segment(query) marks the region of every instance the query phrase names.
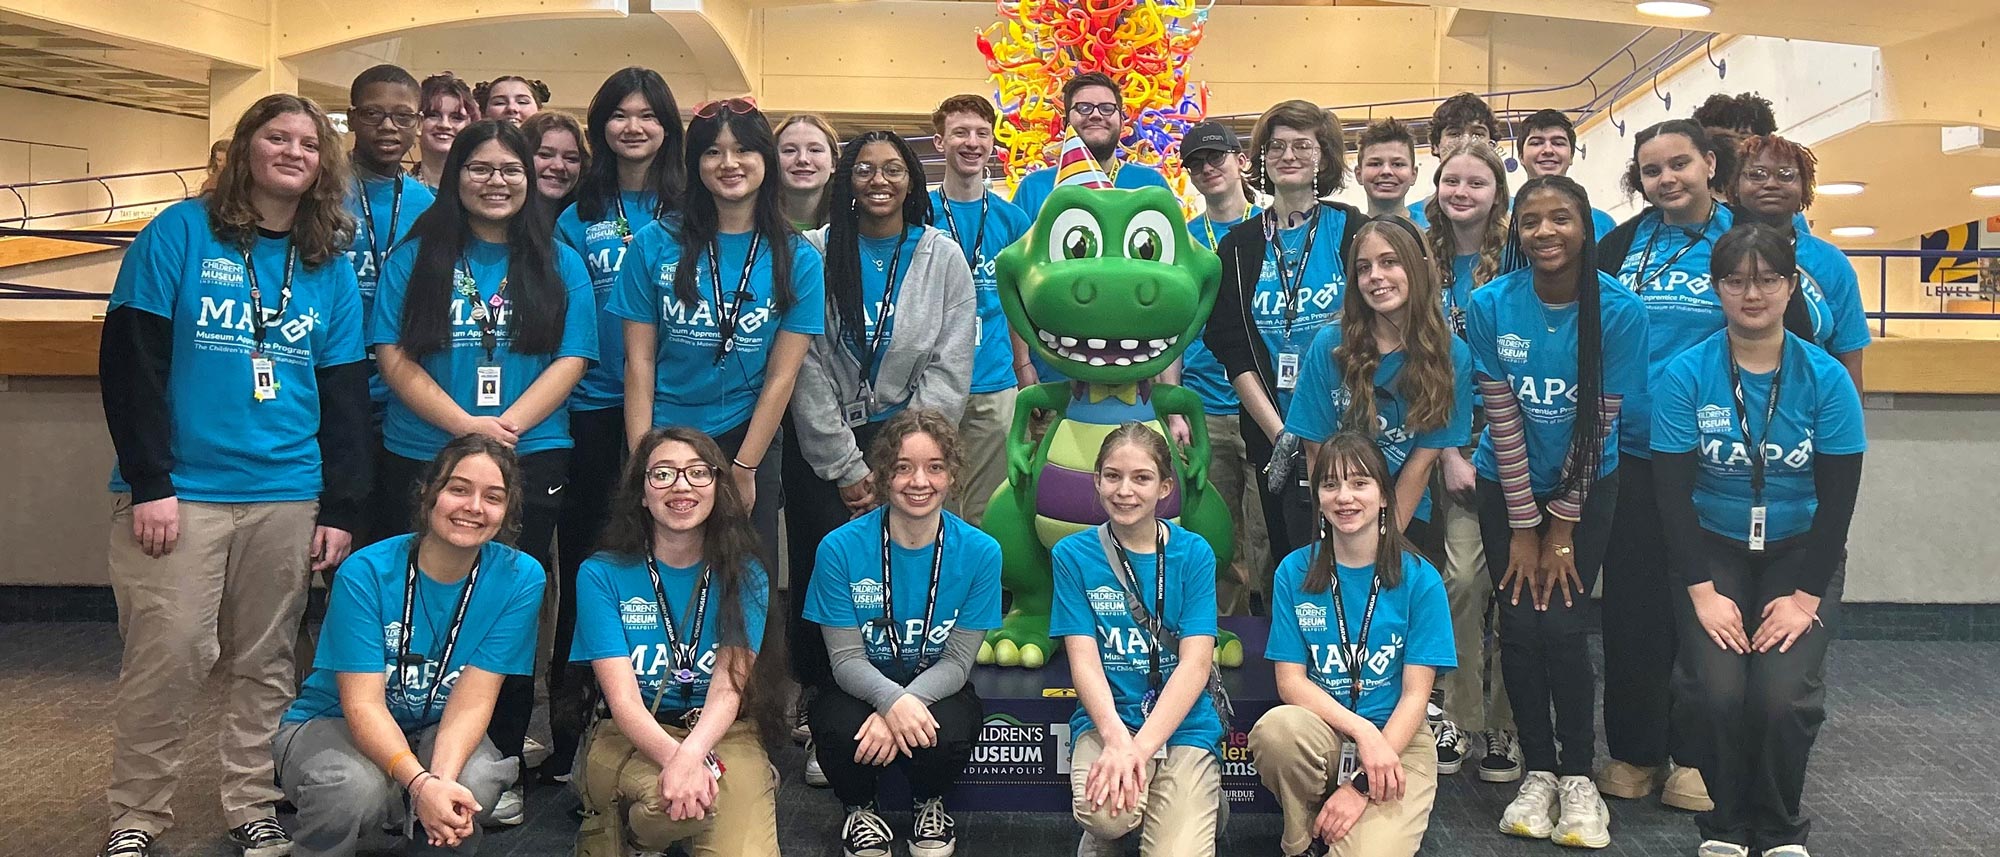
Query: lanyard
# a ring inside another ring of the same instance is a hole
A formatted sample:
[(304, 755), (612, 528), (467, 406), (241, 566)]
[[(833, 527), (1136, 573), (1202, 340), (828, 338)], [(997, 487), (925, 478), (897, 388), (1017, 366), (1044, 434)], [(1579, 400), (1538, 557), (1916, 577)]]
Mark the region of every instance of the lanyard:
[[(1649, 277), (1646, 273), (1659, 235), (1667, 226), (1662, 215), (1659, 225), (1650, 233), (1646, 247), (1642, 254), (1638, 271), (1638, 281), (1634, 288), (1634, 292), (1642, 292), (1652, 282), (1658, 279), (1673, 268), (1682, 258), (1702, 243), (1708, 240), (1708, 232), (1713, 222), (1719, 207), (1711, 201), (1711, 210), (1699, 233), (1690, 235), (1688, 243), (1666, 260), (1662, 266)], [(1682, 229), (1685, 234), (1688, 230)]]
[[(902, 660), (899, 629), (894, 617), (891, 569), (891, 544), (888, 516), (884, 513), (881, 541), (883, 617), (880, 621), (891, 650), (891, 657), (900, 664)], [(930, 579), (921, 633), (918, 639), (917, 672), (921, 672), (928, 667), (926, 642), (932, 625), (941, 575), (944, 544), (945, 523), (941, 515), (934, 544)]]
[(1341, 664), (1346, 670), (1349, 678), (1348, 699), (1348, 711), (1357, 713), (1362, 683), (1361, 668), (1365, 662), (1364, 651), (1368, 644), (1368, 637), (1377, 605), (1381, 583), (1379, 576), (1373, 577), (1360, 628), (1358, 645), (1350, 640), (1337, 572), (1330, 590), (1339, 634)]
[[(1165, 589), (1164, 559), (1166, 526), (1156, 520), (1155, 585), (1154, 605), (1152, 618), (1156, 627), (1164, 627)], [(1124, 572), (1119, 584), (1132, 596), (1140, 597), (1136, 591), (1137, 581), (1135, 570), (1126, 549), (1118, 539), (1116, 533), (1107, 525), (1107, 531), (1117, 549), (1117, 556)], [(1149, 649), (1149, 661), (1148, 684), (1151, 690), (1158, 691), (1163, 685), (1160, 663), (1160, 636), (1155, 630)]]
[[(673, 680), (680, 685), (683, 708), (690, 707), (693, 687), (696, 677), (693, 667), (697, 662), (699, 644), (709, 597), (711, 579), (706, 563), (695, 586), (691, 607), (689, 639), (686, 644), (682, 644), (665, 595), (661, 576), (654, 557), (648, 553), (646, 564), (655, 596), (661, 625), (675, 668)], [(653, 706), (655, 710), (666, 688), (664, 681), (655, 696)]]
[(504, 276), (490, 301), (482, 301), (479, 296), (477, 283), (471, 270), (470, 263), (466, 262), (462, 271), (464, 279), (459, 283), (457, 291), (472, 304), (470, 313), (473, 320), (480, 328), (481, 345), (485, 353), (485, 360), (490, 364), (494, 359), (500, 317), (508, 302), (505, 296), (509, 280)]
[(861, 373), (864, 385), (873, 381), (874, 369), (881, 353), (882, 346), (892, 325), (891, 313), (900, 289), (898, 278), (901, 257), (909, 234), (906, 228), (899, 237), (887, 270), (887, 276), (882, 297), (877, 305), (875, 330), (866, 337), (866, 352), (857, 349), (857, 357), (861, 363)]
[(1265, 238), (1275, 252), (1275, 266), (1283, 300), (1285, 338), (1289, 344), (1302, 299), (1297, 287), (1302, 286), (1314, 248), (1319, 227), (1319, 219), (1317, 209), (1307, 223), (1299, 264), (1295, 275), (1288, 276), (1281, 230), (1277, 225), (1276, 208), (1266, 212), (1264, 227)]
[(622, 197), (622, 191), (615, 191), (612, 195), (612, 201), (616, 207), (617, 215), (615, 222), (618, 235), (622, 238), (631, 235), (628, 219)]
[[(243, 256), (246, 279), (251, 303), (252, 331), (254, 346), (253, 356), (261, 357), (270, 322), (266, 322), (261, 293), (251, 253), (245, 252)], [(278, 321), (282, 319), (291, 302), (293, 278), (298, 256), (296, 244), (288, 240), (285, 269), (280, 290), (280, 302), (274, 313)]]
[[(399, 636), (396, 676), (399, 691), (405, 686), (404, 667), (423, 666), (427, 659), (423, 654), (412, 654), (409, 647), (413, 632), (413, 605), (420, 572), (417, 565), (417, 538), (410, 541), (402, 617), (402, 630)], [(480, 562), (475, 558), (447, 630), (444, 644), (439, 661), (439, 681), (433, 681), (428, 689), (421, 719), (428, 720), (435, 703), (439, 683), (449, 667), (476, 583)]]
[[(357, 190), (364, 220), (364, 227), (371, 255), (371, 260), (377, 267), (378, 272), (382, 260), (380, 246), (377, 239), (371, 201), (368, 197), (365, 180), (357, 179)], [(388, 240), (393, 245), (398, 227), (400, 215), (400, 204), (403, 187), (403, 179), (399, 176), (392, 180), (392, 206)]]
[[(710, 242), (708, 252), (713, 305), (722, 333), (715, 361), (718, 366), (733, 349), (744, 302), (754, 296), (750, 291), (750, 283), (761, 240), (761, 234), (753, 231), (750, 245), (734, 296), (724, 295), (719, 272), (719, 236)], [(725, 310), (724, 301), (734, 299)]]
[[(1217, 247), (1218, 239), (1215, 230), (1216, 222), (1211, 218), (1204, 216), (1202, 220), (1205, 233), (1208, 240), (1207, 247), (1212, 250)], [(1248, 219), (1259, 215), (1260, 211), (1254, 206), (1250, 206), (1246, 211), (1244, 217), (1221, 224), (1225, 232), (1230, 229)]]
[[(955, 222), (951, 201), (940, 192), (940, 196), (947, 226), (954, 239), (967, 251), (977, 274), (977, 269), (983, 265), (984, 258), (983, 245), (988, 219), (990, 195), (982, 193), (980, 204), (979, 223), (975, 239), (972, 245), (966, 246)], [(900, 240), (898, 251), (900, 255)]]
[(1764, 450), (1774, 422), (1781, 389), (1783, 361), (1781, 351), (1779, 364), (1773, 372), (1766, 412), (1766, 420), (1760, 436), (1753, 441), (1747, 419), (1747, 405), (1740, 372), (1731, 346), (1725, 355), (1733, 388), (1735, 412), (1743, 443), (1750, 460), (1752, 500), (1752, 507), (1762, 506), (1766, 464)]

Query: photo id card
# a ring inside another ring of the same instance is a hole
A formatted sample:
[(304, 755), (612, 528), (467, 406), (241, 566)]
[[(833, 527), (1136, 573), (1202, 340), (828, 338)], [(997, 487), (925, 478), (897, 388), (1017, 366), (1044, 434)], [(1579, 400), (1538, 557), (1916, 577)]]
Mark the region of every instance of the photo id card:
[(1766, 545), (1767, 507), (1762, 504), (1751, 506), (1747, 546), (1750, 551), (1763, 551)]
[(477, 369), (476, 407), (501, 407), (501, 368), (496, 365), (481, 365)]
[(1336, 780), (1338, 786), (1349, 783), (1359, 770), (1358, 751), (1356, 746), (1352, 741), (1342, 743), (1338, 772)]
[(1300, 370), (1300, 355), (1294, 350), (1288, 348), (1277, 355), (1277, 370), (1276, 387), (1281, 390), (1293, 390), (1296, 386)]
[(843, 420), (849, 428), (857, 428), (868, 423), (868, 409), (865, 401), (852, 401), (843, 404), (842, 409)]
[(265, 401), (274, 400), (277, 396), (278, 384), (275, 377), (275, 365), (271, 358), (260, 356), (252, 356), (253, 382), (253, 398), (257, 401)]

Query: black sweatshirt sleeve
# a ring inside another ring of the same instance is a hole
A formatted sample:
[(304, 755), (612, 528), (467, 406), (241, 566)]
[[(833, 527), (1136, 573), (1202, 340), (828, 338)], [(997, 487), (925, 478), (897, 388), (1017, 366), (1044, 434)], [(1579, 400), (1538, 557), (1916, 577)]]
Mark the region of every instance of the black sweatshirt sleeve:
[(1222, 263), (1221, 284), (1214, 306), (1204, 330), (1204, 343), (1222, 364), (1229, 381), (1245, 372), (1257, 373), (1254, 345), (1246, 335), (1246, 314), (1250, 309), (1244, 305), (1244, 296), (1255, 292), (1255, 278), (1261, 273), (1261, 266), (1245, 271), (1243, 260), (1248, 254), (1249, 234), (1240, 224), (1224, 236), (1217, 249)]
[(369, 363), (363, 360), (319, 369), (316, 373), (320, 397), (320, 427), (318, 437), (322, 456), (323, 484), (318, 521), (319, 525), (355, 533), (364, 514), (364, 505), (372, 483), (372, 454), (369, 429), (371, 403), (368, 390)]
[(1697, 452), (1665, 453), (1655, 451), (1653, 461), (1655, 492), (1670, 564), (1682, 586), (1693, 586), (1713, 579), (1703, 559), (1698, 545), (1703, 536), (1693, 498), (1698, 466)]
[(1616, 277), (1619, 273), (1630, 251), (1639, 221), (1644, 215), (1643, 210), (1641, 214), (1629, 219), (1615, 228), (1597, 243), (1597, 261), (1599, 270)]
[(172, 319), (125, 305), (108, 311), (101, 333), (99, 370), (102, 403), (122, 478), (130, 485), (133, 504), (176, 496), (170, 474), (175, 466), (172, 427), (166, 392), (173, 352)]
[(1802, 549), (1805, 553), (1799, 566), (1794, 588), (1815, 596), (1822, 596), (1846, 546), (1861, 478), (1863, 454), (1847, 455), (1815, 455), (1813, 463), (1817, 508)]

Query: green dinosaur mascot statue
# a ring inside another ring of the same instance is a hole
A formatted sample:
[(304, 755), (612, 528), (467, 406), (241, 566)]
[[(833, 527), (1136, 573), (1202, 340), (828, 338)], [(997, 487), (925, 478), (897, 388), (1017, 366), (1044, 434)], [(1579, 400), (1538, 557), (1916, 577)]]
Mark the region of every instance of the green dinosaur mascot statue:
[[(1093, 466), (1103, 439), (1124, 420), (1144, 421), (1163, 433), (1167, 416), (1183, 415), (1192, 433), (1175, 492), (1161, 501), (1160, 513), (1207, 539), (1218, 559), (1218, 573), (1226, 573), (1233, 556), (1231, 514), (1206, 476), (1210, 453), (1202, 403), (1191, 390), (1147, 381), (1169, 366), (1202, 330), (1220, 288), (1220, 258), (1190, 238), (1177, 198), (1163, 187), (1121, 191), (1059, 186), (1047, 199), (1031, 231), (997, 256), (996, 275), (1001, 303), (1011, 329), (1043, 359), (1075, 383), (1043, 383), (1020, 392), (1007, 446), (1008, 476), (995, 492), (981, 526), (1003, 546), (1003, 585), (1013, 598), (1010, 612), (980, 648), (979, 662), (1039, 669), (1054, 652), (1049, 630), (1052, 596), (1051, 546), (1062, 538), (1107, 520), (1092, 485)], [(1230, 667), (1242, 664), (1242, 643), (1226, 631), (1218, 642), (1217, 662)], [(1056, 414), (1039, 444), (1030, 437), (1029, 420), (1037, 408)]]

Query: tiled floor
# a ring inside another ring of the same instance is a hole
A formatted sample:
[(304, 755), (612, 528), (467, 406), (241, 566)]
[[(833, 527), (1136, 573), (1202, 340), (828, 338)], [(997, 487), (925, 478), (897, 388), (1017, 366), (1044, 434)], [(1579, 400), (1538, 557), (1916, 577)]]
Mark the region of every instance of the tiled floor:
[[(1986, 766), (2000, 720), (2000, 644), (1843, 641), (1835, 648), (1829, 675), (1830, 715), (1815, 752), (1807, 795), (1815, 854), (1855, 857), (1925, 857), (2000, 852), (2000, 765)], [(0, 765), (0, 857), (64, 857), (90, 854), (101, 841), (105, 810), (101, 791), (108, 771), (108, 705), (119, 659), (114, 625), (95, 623), (64, 624), (0, 624), (0, 743), (7, 761)], [(1552, 845), (1508, 839), (1492, 828), (1512, 788), (1478, 783), (1469, 773), (1445, 779), (1424, 853), (1457, 857), (1557, 854)], [(199, 717), (196, 738), (177, 802), (183, 817), (162, 842), (173, 857), (235, 857), (218, 832), (214, 717)], [(965, 857), (1065, 857), (1074, 851), (1076, 828), (1070, 819), (1057, 815), (969, 814), (959, 818)], [(778, 763), (789, 778), (780, 796), (780, 837), (787, 857), (835, 856), (839, 809), (829, 793), (807, 789), (795, 780), (803, 756), (793, 748)], [(1691, 817), (1645, 802), (1612, 802), (1614, 845), (1602, 853), (1624, 855), (1692, 855), (1696, 841)], [(558, 855), (570, 853), (572, 799), (556, 788), (531, 793), (528, 824), (488, 838), (487, 855)], [(1274, 817), (1239, 815), (1232, 819), (1221, 855), (1277, 855)]]

